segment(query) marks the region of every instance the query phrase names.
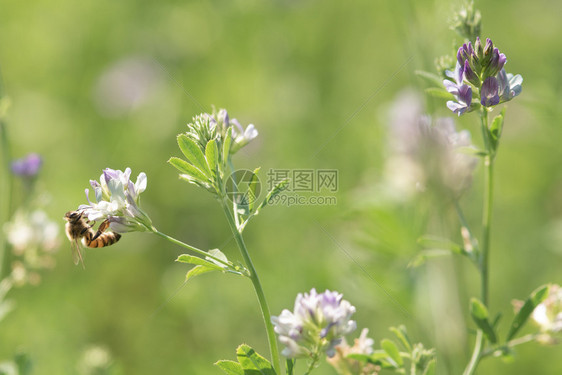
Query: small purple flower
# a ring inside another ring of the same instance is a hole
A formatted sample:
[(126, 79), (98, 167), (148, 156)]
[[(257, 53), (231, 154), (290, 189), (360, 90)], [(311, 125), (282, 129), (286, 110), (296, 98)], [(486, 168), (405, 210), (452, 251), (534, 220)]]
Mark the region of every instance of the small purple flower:
[(492, 54), (491, 60), (484, 71), (484, 77), (493, 77), (502, 69), (505, 64), (507, 60), (506, 56), (502, 53), (499, 52), (498, 48), (494, 48)]
[(472, 89), (470, 86), (463, 83), (464, 70), (459, 62), (457, 64), (454, 72), (446, 71), (447, 76), (454, 80), (454, 82), (448, 79), (444, 80), (443, 83), (448, 92), (454, 95), (457, 101), (447, 101), (447, 107), (460, 116), (467, 111), (471, 109), (472, 95)]
[(468, 61), (465, 61), (464, 66), (464, 75), (465, 79), (477, 87), (481, 86), (480, 85), (480, 79), (478, 75), (472, 70)]
[(23, 158), (15, 160), (12, 162), (11, 166), (13, 174), (24, 177), (34, 177), (39, 171), (42, 164), (42, 160), (41, 156), (35, 153), (31, 153)]
[(499, 104), (500, 98), (498, 93), (499, 87), (498, 82), (495, 77), (487, 77), (484, 82), (481, 89), (481, 105), (488, 107), (493, 106)]
[(342, 298), (342, 294), (327, 290), (319, 295), (314, 288), (309, 293), (298, 294), (295, 302), (294, 313), (286, 309), (278, 316), (271, 317), (272, 322), (275, 326), (275, 331), (279, 337), (279, 341), (287, 347), (281, 353), (288, 358), (297, 358), (301, 357), (314, 358), (324, 352), (330, 357), (335, 356), (335, 348), (342, 340), (343, 336), (356, 329), (356, 323), (351, 319), (351, 315), (355, 312), (355, 308), (347, 301)]

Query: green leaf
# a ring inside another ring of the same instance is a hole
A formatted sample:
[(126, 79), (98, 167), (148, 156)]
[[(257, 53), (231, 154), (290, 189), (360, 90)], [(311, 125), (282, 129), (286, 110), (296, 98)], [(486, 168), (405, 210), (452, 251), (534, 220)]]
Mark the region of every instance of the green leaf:
[(175, 260), (178, 262), (187, 263), (189, 264), (200, 265), (221, 270), (224, 268), (212, 262), (205, 259), (199, 257), (186, 254), (182, 254)]
[(169, 163), (181, 172), (192, 177), (194, 180), (198, 180), (204, 182), (208, 182), (208, 177), (200, 170), (184, 160), (176, 157), (172, 157), (168, 160), (168, 164)]
[(403, 365), (403, 360), (397, 347), (395, 343), (392, 341), (388, 339), (383, 339), (381, 342), (381, 346), (390, 358), (396, 363), (396, 367), (402, 367)]
[(193, 278), (200, 275), (211, 272), (215, 272), (219, 270), (219, 269), (198, 265), (189, 270), (186, 274), (186, 281), (188, 281)]
[(435, 359), (431, 359), (433, 360), (429, 361), (422, 375), (435, 375), (436, 373), (436, 361)]
[(219, 360), (214, 364), (222, 370), (228, 375), (244, 375), (244, 371), (239, 363), (233, 361), (227, 360)]
[[(244, 370), (244, 374), (275, 375), (275, 372), (270, 362), (262, 356), (258, 354), (255, 350), (246, 344), (243, 344), (238, 347), (236, 352), (238, 361)], [(255, 370), (253, 371), (247, 371), (249, 370)]]
[(389, 330), (394, 333), (400, 342), (408, 352), (412, 352), (412, 345), (411, 341), (408, 336), (407, 333), (406, 327), (403, 325), (401, 325), (397, 327), (390, 327)]
[(455, 100), (454, 96), (443, 88), (435, 88), (431, 87), (433, 88), (428, 88), (424, 90), (427, 94), (433, 97), (450, 100)]
[(456, 151), (460, 153), (477, 157), (483, 157), (487, 156), (487, 155), (486, 151), (470, 146), (467, 146), (465, 147), (459, 147), (455, 149)]
[(189, 162), (194, 165), (197, 169), (201, 170), (207, 177), (211, 177), (211, 172), (207, 164), (205, 157), (202, 152), (198, 145), (192, 140), (184, 134), (180, 134), (177, 138), (177, 142), (180, 149)]
[(471, 301), (470, 312), (473, 319), (477, 326), (482, 330), (484, 334), (491, 343), (494, 344), (498, 341), (494, 329), (490, 323), (488, 319), (489, 314), (487, 308), (482, 302), (475, 298), (472, 298)]
[(536, 307), (545, 300), (548, 295), (549, 291), (549, 285), (545, 285), (536, 289), (525, 301), (523, 305), (519, 311), (514, 318), (506, 338), (506, 341), (510, 341), (512, 339), (525, 323)]
[(504, 119), (505, 113), (505, 109), (504, 107), (500, 114), (493, 119), (489, 132), (493, 150), (497, 150), (497, 149), (503, 128)]
[(232, 143), (232, 127), (229, 127), (226, 132), (226, 136), (223, 142), (223, 150), (222, 154), (224, 159), (223, 162), (225, 167), (229, 157)]
[(434, 73), (431, 73), (426, 71), (416, 70), (415, 73), (418, 77), (420, 77), (424, 79), (428, 82), (436, 86), (437, 87), (442, 87), (443, 85), (443, 78), (438, 75)]
[(212, 175), (215, 176), (217, 175), (218, 167), (218, 148), (215, 140), (211, 139), (207, 144), (206, 146), (205, 153), (206, 158), (208, 167), (211, 171)]
[(187, 254), (183, 254), (178, 257), (176, 261), (184, 263), (192, 264), (197, 265), (186, 273), (186, 282), (196, 276), (210, 272), (217, 271), (224, 271), (226, 266), (219, 265), (213, 262), (196, 256), (192, 256)]
[(465, 253), (463, 247), (454, 242), (444, 238), (436, 236), (428, 235), (424, 235), (417, 240), (418, 244), (422, 247), (426, 249), (439, 250), (446, 250), (454, 253), (461, 254)]
[(289, 179), (284, 179), (275, 185), (273, 188), (267, 195), (263, 201), (258, 208), (258, 211), (269, 204), (271, 200), (272, 200), (287, 188), (289, 181)]

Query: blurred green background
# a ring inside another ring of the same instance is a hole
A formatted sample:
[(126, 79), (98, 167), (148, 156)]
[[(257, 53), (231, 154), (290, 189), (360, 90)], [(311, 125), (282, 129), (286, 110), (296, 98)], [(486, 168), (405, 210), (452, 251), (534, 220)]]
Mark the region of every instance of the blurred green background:
[[(433, 70), (433, 58), (450, 53), (460, 40), (447, 26), (460, 3), (444, 1), (203, 1), (140, 1), (0, 0), (0, 63), (4, 92), (13, 101), (7, 119), (14, 158), (34, 151), (45, 157), (39, 186), (51, 195), (45, 210), (63, 226), (62, 214), (85, 202), (84, 189), (108, 167), (147, 173), (149, 182), (142, 203), (158, 229), (202, 249), (221, 248), (231, 259), (239, 257), (220, 208), (209, 194), (179, 180), (165, 160), (179, 154), (174, 140), (193, 116), (214, 106), (226, 109), (243, 124), (254, 123), (261, 135), (236, 156), (237, 168), (338, 169), (339, 177), (338, 205), (267, 208), (244, 232), (274, 315), (293, 306), (295, 295), (313, 288), (339, 290), (357, 309), (356, 320), (377, 342), (390, 335), (386, 327), (405, 323), (414, 339), (438, 350), (439, 373), (459, 374), (467, 363), (473, 339), (464, 321), (469, 297), (479, 293), (476, 270), (463, 259), (444, 258), (413, 269), (406, 266), (419, 250), (415, 239), (426, 231), (458, 238), (456, 217), (433, 200), (422, 198), (402, 205), (371, 205), (377, 197), (373, 185), (380, 181), (387, 148), (388, 109), (398, 93), (407, 86), (421, 90), (426, 86), (413, 74), (416, 69)], [(21, 350), (31, 355), (35, 374), (74, 374), (85, 350), (93, 345), (105, 347), (124, 374), (219, 374), (211, 363), (222, 358), (234, 359), (234, 348), (244, 341), (266, 355), (268, 350), (257, 302), (249, 281), (222, 274), (205, 275), (183, 284), (188, 267), (173, 261), (183, 250), (150, 234), (131, 233), (112, 247), (86, 251), (86, 270), (74, 266), (64, 237), (54, 270), (43, 273), (41, 285), (15, 289), (9, 294), (17, 308), (0, 323), (0, 359), (8, 359)], [(476, 2), (483, 15), (483, 31), (508, 57), (507, 71), (524, 76), (523, 93), (509, 105), (497, 169), (496, 201), (491, 261), (491, 312), (504, 311), (503, 333), (512, 316), (511, 299), (524, 299), (535, 287), (548, 282), (562, 283), (562, 140), (561, 1), (545, 0), (533, 1)], [(530, 344), (518, 348), (515, 361), (485, 360), (479, 374), (562, 374), (562, 348)], [(480, 218), (482, 170), (477, 168), (473, 189), (461, 200), (469, 221), (477, 227)], [(471, 130), (475, 143), (481, 144), (476, 117), (462, 116), (456, 126)], [(430, 100), (427, 105), (435, 115), (451, 115), (442, 101)], [(325, 362), (315, 374), (335, 374)]]

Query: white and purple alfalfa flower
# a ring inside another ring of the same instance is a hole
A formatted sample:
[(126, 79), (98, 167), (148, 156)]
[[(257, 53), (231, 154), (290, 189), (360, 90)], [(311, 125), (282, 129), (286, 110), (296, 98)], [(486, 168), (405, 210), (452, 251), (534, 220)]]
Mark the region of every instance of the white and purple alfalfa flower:
[(24, 157), (19, 159), (14, 160), (11, 164), (12, 174), (22, 177), (29, 178), (33, 177), (37, 175), (42, 165), (43, 160), (40, 155), (35, 153), (31, 153)]
[(444, 80), (443, 83), (448, 92), (454, 95), (456, 101), (447, 101), (447, 107), (459, 116), (466, 112), (471, 110), (472, 96), (472, 88), (463, 82), (464, 71), (458, 61), (454, 72), (446, 71), (446, 75), (454, 81), (454, 82), (448, 79)]
[(341, 342), (343, 337), (356, 329), (356, 322), (350, 319), (355, 312), (355, 307), (343, 299), (343, 295), (335, 291), (326, 291), (320, 294), (314, 288), (308, 293), (298, 294), (295, 302), (294, 311), (283, 310), (279, 316), (271, 317), (280, 342), (286, 346), (281, 353), (288, 358), (304, 358), (317, 359), (320, 354), (326, 353), (330, 358), (336, 354), (335, 347)]
[(238, 120), (234, 118), (230, 119), (228, 114), (225, 109), (220, 109), (217, 116), (219, 122), (222, 126), (223, 131), (226, 132), (229, 127), (233, 128), (232, 129), (232, 133), (233, 143), (230, 152), (233, 154), (241, 148), (248, 144), (251, 141), (258, 136), (258, 132), (254, 125), (250, 123), (245, 130)]
[(90, 221), (107, 220), (110, 222), (110, 228), (114, 231), (120, 233), (135, 231), (149, 231), (153, 230), (152, 222), (148, 216), (140, 207), (140, 194), (147, 188), (147, 178), (145, 173), (141, 172), (138, 176), (134, 184), (130, 179), (131, 169), (127, 167), (124, 171), (106, 168), (100, 177), (100, 181), (91, 180), (90, 183), (94, 190), (95, 202), (90, 201), (89, 194), (89, 188), (85, 190), (89, 205), (79, 205), (78, 210), (82, 212)]
[(202, 113), (194, 117), (191, 122), (187, 124), (188, 130), (185, 134), (199, 145), (200, 149), (204, 152), (207, 144), (210, 140), (216, 140), (220, 146), (225, 139), (229, 128), (231, 129), (232, 143), (229, 152), (233, 154), (258, 136), (258, 132), (253, 124), (248, 125), (245, 130), (236, 118), (231, 120), (226, 109), (221, 109), (217, 112), (215, 109), (212, 114), (206, 113)]
[(505, 72), (504, 67), (507, 61), (505, 54), (501, 53), (498, 48), (494, 46), (492, 41), (488, 37), (484, 46), (477, 36), (474, 46), (470, 42), (461, 46), (457, 52), (457, 61), (455, 73), (448, 71), (447, 75), (450, 79), (444, 80), (444, 84), (447, 90), (455, 96), (458, 102), (450, 101), (446, 105), (453, 111), (459, 115), (474, 108), (474, 104), (467, 103), (469, 89), (463, 86), (471, 85), (474, 89), (470, 88), (470, 98), (472, 102), (472, 93), (478, 93), (480, 105), (487, 107), (491, 107), (510, 100), (521, 93), (523, 78), (519, 75), (514, 76)]

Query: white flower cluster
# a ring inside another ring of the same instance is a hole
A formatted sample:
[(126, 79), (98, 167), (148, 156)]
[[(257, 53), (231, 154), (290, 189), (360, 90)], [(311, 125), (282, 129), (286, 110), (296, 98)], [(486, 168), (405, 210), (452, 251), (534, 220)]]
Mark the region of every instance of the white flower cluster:
[(85, 190), (89, 205), (80, 205), (78, 209), (91, 221), (104, 220), (109, 220), (111, 229), (116, 232), (122, 233), (133, 231), (141, 231), (152, 230), (152, 225), (150, 220), (146, 214), (140, 209), (140, 194), (147, 188), (147, 177), (143, 171), (139, 174), (135, 183), (130, 180), (131, 169), (127, 167), (124, 171), (106, 168), (100, 177), (100, 182), (91, 179), (90, 183), (94, 190), (95, 202), (90, 201), (89, 196), (89, 189)]
[(411, 196), (417, 191), (423, 191), (429, 188), (436, 189), (444, 189), (456, 197), (469, 187), (472, 180), (472, 174), (479, 161), (473, 156), (459, 151), (459, 149), (472, 147), (470, 133), (465, 130), (457, 132), (452, 118), (433, 119), (422, 114), (422, 106), (420, 98), (410, 91), (406, 91), (398, 97), (391, 111), (389, 141), (390, 155), (385, 166), (386, 179), (390, 185), (390, 189), (403, 197)]
[(545, 301), (538, 305), (534, 310), (532, 314), (533, 319), (540, 327), (542, 332), (556, 334), (562, 332), (562, 288), (558, 285), (551, 285), (549, 289), (549, 294)]

